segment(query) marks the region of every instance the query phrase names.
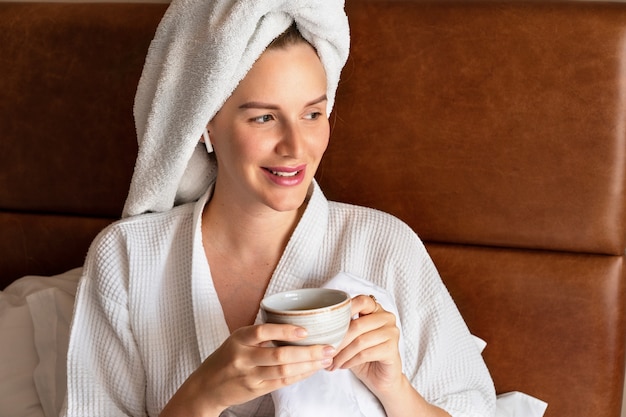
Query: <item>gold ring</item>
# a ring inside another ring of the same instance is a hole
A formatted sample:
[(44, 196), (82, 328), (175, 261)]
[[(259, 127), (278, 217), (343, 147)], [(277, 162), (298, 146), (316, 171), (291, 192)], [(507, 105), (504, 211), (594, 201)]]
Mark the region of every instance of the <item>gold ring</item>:
[(378, 302), (377, 301), (376, 297), (374, 295), (370, 294), (369, 297), (373, 300), (375, 304), (375, 309), (369, 314), (372, 314), (378, 312), (380, 310), (380, 306)]

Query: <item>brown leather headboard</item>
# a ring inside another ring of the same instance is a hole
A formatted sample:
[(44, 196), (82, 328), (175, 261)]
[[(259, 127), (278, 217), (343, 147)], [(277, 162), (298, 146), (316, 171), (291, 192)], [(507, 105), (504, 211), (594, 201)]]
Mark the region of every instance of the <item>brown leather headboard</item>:
[(166, 5), (134, 4), (110, 4), (0, 3), (0, 147), (0, 289), (22, 275), (59, 273), (82, 264), (88, 245), (102, 227), (119, 217), (132, 173), (137, 149), (132, 111), (133, 99), (147, 50)]
[[(473, 333), (488, 342), (484, 355), (499, 392), (520, 390), (548, 402), (547, 417), (619, 417), (624, 374), (626, 206), (626, 4), (593, 2), (403, 1), (347, 0), (352, 32), (352, 52), (342, 77), (332, 121), (331, 144), (317, 176), (329, 198), (384, 209), (403, 219), (420, 234)], [(2, 286), (24, 274), (50, 274), (81, 265), (88, 243), (102, 226), (120, 215), (136, 151), (131, 103), (150, 39), (166, 6), (145, 4), (0, 4), (0, 175), (0, 275)]]

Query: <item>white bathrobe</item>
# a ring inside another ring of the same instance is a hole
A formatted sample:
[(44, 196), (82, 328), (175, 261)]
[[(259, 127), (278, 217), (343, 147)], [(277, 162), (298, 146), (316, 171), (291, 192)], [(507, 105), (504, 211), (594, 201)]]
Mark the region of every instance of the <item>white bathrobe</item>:
[[(130, 217), (109, 227), (98, 236), (89, 251), (77, 297), (68, 354), (68, 379), (67, 416), (156, 416), (187, 377), (230, 335), (204, 253), (200, 225), (201, 213), (211, 190), (197, 202), (179, 206), (167, 212)], [(409, 227), (393, 216), (371, 209), (328, 201), (314, 182), (306, 209), (283, 254), (268, 286), (267, 294), (294, 288), (321, 286), (341, 271), (366, 279), (390, 292), (398, 308), (406, 353), (403, 369), (415, 388), (429, 401), (445, 409), (454, 417), (493, 416), (495, 408), (494, 386), (479, 351), (420, 240)], [(274, 416), (274, 408), (270, 395), (223, 412), (223, 416)], [(334, 415), (347, 416), (341, 409)]]

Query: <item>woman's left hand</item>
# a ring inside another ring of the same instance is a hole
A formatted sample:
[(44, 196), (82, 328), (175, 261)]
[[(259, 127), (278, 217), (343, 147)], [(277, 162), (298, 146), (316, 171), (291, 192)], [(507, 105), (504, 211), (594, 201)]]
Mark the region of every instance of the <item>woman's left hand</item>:
[(351, 321), (349, 329), (344, 340), (338, 348), (338, 352), (333, 361), (333, 366), (328, 370), (341, 369), (349, 369), (377, 396), (384, 393), (388, 393), (400, 384), (403, 378), (399, 345), (400, 331), (396, 325), (396, 319), (393, 314), (383, 309), (373, 296), (360, 295), (352, 298), (352, 315), (359, 317)]

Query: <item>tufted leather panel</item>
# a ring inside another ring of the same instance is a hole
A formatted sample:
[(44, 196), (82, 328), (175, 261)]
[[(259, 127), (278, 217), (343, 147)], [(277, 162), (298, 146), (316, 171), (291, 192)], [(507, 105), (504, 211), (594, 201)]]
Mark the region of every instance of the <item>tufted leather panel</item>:
[(110, 219), (44, 214), (35, 214), (0, 212), (0, 291), (15, 279), (25, 275), (41, 275), (45, 276), (57, 274), (82, 265), (90, 243), (100, 230), (110, 223)]
[(0, 209), (40, 213), (75, 214), (116, 218), (120, 215), (136, 157), (136, 141), (132, 111), (133, 99), (149, 43), (166, 5), (119, 4), (114, 7), (104, 4), (22, 4), (0, 3), (0, 74), (0, 136)]
[(323, 187), (331, 198), (377, 207), (402, 217), (427, 241), (614, 254), (624, 253), (626, 228), (626, 8), (619, 4), (587, 4), (579, 2), (410, 2), (349, 0), (347, 4), (352, 28), (352, 55), (341, 80), (330, 147), (319, 174)]
[(540, 398), (549, 404), (546, 416), (618, 416), (620, 412), (624, 364), (625, 292), (624, 283), (625, 273), (623, 256), (585, 255), (539, 251), (528, 251), (432, 244), (428, 249), (453, 297), (472, 332), (487, 342), (484, 356), (499, 393), (518, 390)]

